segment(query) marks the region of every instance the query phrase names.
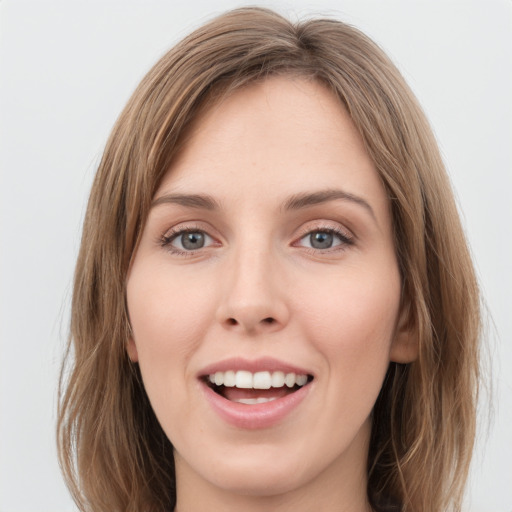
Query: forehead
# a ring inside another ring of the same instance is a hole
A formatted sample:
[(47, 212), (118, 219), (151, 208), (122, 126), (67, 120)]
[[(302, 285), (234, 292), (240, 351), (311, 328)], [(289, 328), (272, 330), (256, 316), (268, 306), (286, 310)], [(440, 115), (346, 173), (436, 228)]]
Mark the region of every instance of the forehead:
[(370, 197), (377, 207), (386, 208), (387, 202), (382, 184), (373, 164), (366, 151), (361, 137), (340, 100), (320, 82), (310, 79), (278, 76), (246, 86), (233, 92), (202, 112), (191, 127), (183, 146), (163, 180), (157, 195), (170, 191), (185, 192), (206, 192), (218, 196), (221, 201), (235, 195), (241, 200), (260, 194), (278, 201), (280, 197), (316, 189), (345, 188), (347, 192)]

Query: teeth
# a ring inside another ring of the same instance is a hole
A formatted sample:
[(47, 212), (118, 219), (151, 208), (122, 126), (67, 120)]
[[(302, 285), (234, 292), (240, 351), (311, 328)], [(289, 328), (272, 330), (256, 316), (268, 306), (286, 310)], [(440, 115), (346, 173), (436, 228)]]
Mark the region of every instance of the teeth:
[(260, 397), (258, 398), (241, 398), (233, 400), (235, 402), (251, 405), (269, 402), (274, 400), (277, 398), (275, 397), (268, 398)]
[(234, 387), (236, 383), (236, 375), (234, 371), (228, 371), (224, 373), (224, 385), (227, 387)]
[[(239, 371), (237, 372), (236, 373), (236, 377), (235, 386), (238, 388), (248, 389), (253, 387), (253, 377), (251, 373), (252, 372), (244, 371)], [(217, 372), (216, 375), (216, 381), (217, 379), (217, 374), (223, 372)]]
[(285, 382), (285, 375), (284, 373), (280, 371), (275, 371), (277, 372), (273, 372), (271, 379), (271, 386), (274, 387), (278, 388), (284, 386)]
[(224, 384), (224, 374), (221, 372), (217, 372), (215, 375), (214, 380), (215, 378), (215, 383), (218, 387), (219, 386)]
[[(227, 371), (225, 372), (217, 372), (208, 376), (209, 382), (218, 386), (224, 385), (226, 387), (235, 387), (245, 389), (261, 389), (280, 388), (285, 385), (290, 388), (296, 385), (303, 386), (308, 382), (308, 376), (304, 374), (296, 374), (292, 372), (286, 374), (280, 371), (272, 372), (264, 371), (253, 373), (246, 371)], [(262, 403), (260, 402), (250, 402), (253, 403)]]
[(295, 373), (290, 373), (286, 375), (285, 379), (285, 383), (287, 386), (288, 387), (292, 388), (295, 384)]
[(296, 377), (296, 381), (297, 385), (302, 386), (306, 384), (307, 382), (307, 375), (297, 375)]
[(256, 389), (269, 389), (271, 386), (271, 376), (269, 372), (265, 371), (261, 372), (258, 372), (253, 375), (253, 387)]

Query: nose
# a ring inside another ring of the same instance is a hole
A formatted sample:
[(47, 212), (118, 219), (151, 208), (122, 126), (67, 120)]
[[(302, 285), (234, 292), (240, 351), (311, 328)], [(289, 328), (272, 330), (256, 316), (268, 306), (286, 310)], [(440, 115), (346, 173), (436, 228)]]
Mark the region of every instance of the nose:
[(228, 270), (223, 278), (222, 295), (217, 312), (217, 319), (226, 329), (253, 335), (278, 331), (288, 323), (290, 314), (286, 298), (286, 292), (282, 277), (279, 271), (276, 256), (268, 250), (253, 250), (249, 249), (237, 251), (227, 263)]

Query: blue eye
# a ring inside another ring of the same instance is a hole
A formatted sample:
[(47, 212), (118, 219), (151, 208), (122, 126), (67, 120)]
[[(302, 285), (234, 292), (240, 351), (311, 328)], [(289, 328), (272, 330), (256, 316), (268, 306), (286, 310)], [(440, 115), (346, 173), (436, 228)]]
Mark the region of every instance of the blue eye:
[(213, 239), (203, 231), (189, 229), (185, 229), (164, 237), (163, 236), (162, 245), (169, 248), (170, 250), (178, 252), (190, 252), (204, 248), (212, 245)]
[(334, 237), (333, 233), (329, 232), (324, 232), (319, 231), (309, 234), (309, 242), (312, 247), (318, 249), (327, 249), (332, 247), (334, 242)]
[(315, 230), (308, 233), (300, 239), (300, 246), (306, 247), (318, 250), (326, 250), (345, 245), (349, 245), (353, 243), (351, 239), (345, 234), (333, 229), (318, 229), (320, 230)]

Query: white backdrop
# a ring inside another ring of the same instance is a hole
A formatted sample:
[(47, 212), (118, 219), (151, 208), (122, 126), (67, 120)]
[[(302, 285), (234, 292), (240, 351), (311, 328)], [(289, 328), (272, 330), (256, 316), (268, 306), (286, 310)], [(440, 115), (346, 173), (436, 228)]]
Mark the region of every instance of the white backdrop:
[[(139, 80), (162, 53), (201, 22), (229, 8), (241, 6), (244, 2), (226, 0), (146, 1), (0, 0), (0, 508), (0, 512), (50, 512), (75, 510), (63, 484), (56, 460), (54, 433), (57, 378), (68, 326), (70, 289), (81, 224), (90, 184), (111, 126)], [(396, 62), (424, 106), (438, 138), (455, 187), (491, 316), (492, 374), (495, 387), (495, 418), (487, 440), (482, 430), (472, 474), (467, 512), (512, 512), (512, 263), (512, 200), (512, 2), (508, 0), (308, 0), (258, 2), (288, 15), (332, 14), (359, 27), (380, 43)]]

